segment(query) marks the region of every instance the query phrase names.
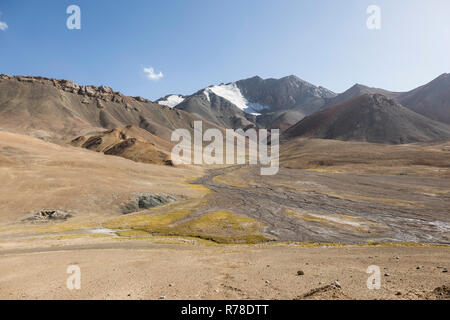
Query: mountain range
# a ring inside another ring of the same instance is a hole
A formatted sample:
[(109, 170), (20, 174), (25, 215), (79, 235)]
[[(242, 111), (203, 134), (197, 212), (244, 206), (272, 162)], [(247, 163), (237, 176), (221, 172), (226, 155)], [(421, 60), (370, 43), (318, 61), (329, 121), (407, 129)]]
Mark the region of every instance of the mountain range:
[(278, 128), (284, 130), (297, 123), (306, 116), (364, 94), (380, 94), (392, 99), (415, 112), (434, 120), (450, 125), (450, 74), (444, 74), (429, 83), (416, 89), (406, 92), (394, 92), (379, 88), (373, 88), (360, 84), (356, 84), (344, 92), (337, 94), (325, 88), (311, 84), (293, 75), (279, 79), (263, 79), (257, 76), (255, 77), (226, 84), (214, 85), (203, 89), (189, 96), (177, 95), (170, 95), (156, 101), (157, 103), (198, 115), (221, 126), (236, 128), (254, 127), (259, 128)]
[(148, 163), (170, 164), (169, 154), (171, 133), (174, 129), (183, 128), (194, 131), (194, 121), (203, 121), (203, 128), (232, 129), (264, 128), (282, 130), (284, 139), (305, 138), (315, 138), (397, 144), (446, 140), (450, 138), (450, 74), (444, 74), (425, 85), (407, 92), (395, 92), (356, 84), (343, 93), (337, 94), (323, 87), (314, 85), (295, 76), (290, 76), (279, 79), (263, 79), (258, 76), (226, 84), (213, 85), (198, 91), (191, 95), (170, 94), (154, 102), (141, 97), (130, 97), (105, 86), (82, 86), (69, 81), (27, 76), (11, 76), (2, 74), (0, 78), (0, 130), (33, 136), (55, 143), (72, 145)]
[(170, 95), (158, 100), (159, 104), (166, 105), (198, 115), (219, 125), (232, 128), (246, 128), (250, 127), (263, 128), (272, 128), (277, 127), (286, 128), (296, 123), (305, 116), (313, 113), (323, 107), (329, 99), (337, 95), (326, 88), (315, 86), (295, 76), (291, 75), (280, 79), (263, 79), (257, 76), (231, 83), (211, 86), (198, 91), (190, 96)]

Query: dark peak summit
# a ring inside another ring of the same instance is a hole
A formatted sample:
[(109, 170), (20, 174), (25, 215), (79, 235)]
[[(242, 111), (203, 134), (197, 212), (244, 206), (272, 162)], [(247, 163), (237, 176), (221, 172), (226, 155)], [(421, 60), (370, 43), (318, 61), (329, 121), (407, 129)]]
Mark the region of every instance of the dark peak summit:
[(242, 83), (246, 83), (254, 85), (258, 85), (266, 81), (266, 80), (257, 75), (249, 78), (248, 78), (237, 81), (236, 82), (237, 84)]
[(383, 89), (371, 87), (358, 83), (356, 83), (356, 84), (346, 91), (343, 93), (362, 93), (360, 94), (368, 93), (370, 94), (381, 93), (385, 95), (391, 93), (388, 91)]
[(284, 77), (279, 80), (283, 80), (294, 81), (301, 82), (307, 82), (303, 80), (302, 79), (295, 75), (290, 75), (285, 77)]
[(429, 84), (440, 83), (446, 83), (446, 84), (450, 82), (450, 73), (443, 73), (438, 77), (430, 82)]
[(264, 79), (257, 75), (256, 75), (252, 77), (247, 79), (248, 80), (258, 80), (259, 81), (264, 80)]
[(354, 90), (352, 91), (360, 90), (369, 89), (369, 87), (362, 84), (357, 83), (355, 84), (349, 89), (346, 91)]
[(398, 93), (392, 92), (382, 89), (369, 87), (362, 84), (356, 83), (350, 88), (344, 92), (328, 100), (325, 107), (330, 107), (341, 103), (353, 98), (366, 94), (381, 94), (389, 98), (396, 98), (398, 95)]
[(275, 112), (282, 110), (290, 110), (294, 109), (302, 112), (306, 114), (310, 114), (320, 109), (324, 104), (324, 100), (335, 96), (335, 93), (325, 88), (316, 86), (294, 75), (290, 75), (279, 79), (262, 79), (258, 77), (237, 81), (236, 84), (248, 101), (269, 107), (270, 111)]

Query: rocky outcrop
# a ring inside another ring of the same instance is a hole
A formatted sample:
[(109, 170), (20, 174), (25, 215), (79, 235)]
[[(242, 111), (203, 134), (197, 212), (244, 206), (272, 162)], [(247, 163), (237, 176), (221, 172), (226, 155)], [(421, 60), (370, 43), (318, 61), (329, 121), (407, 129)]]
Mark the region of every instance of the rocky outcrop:
[(39, 210), (33, 212), (22, 221), (27, 222), (40, 222), (59, 221), (63, 221), (73, 216), (70, 213), (58, 210)]
[[(121, 93), (113, 90), (112, 88), (105, 86), (99, 86), (99, 87), (91, 85), (87, 86), (81, 86), (69, 80), (59, 80), (42, 77), (22, 76), (11, 76), (4, 74), (0, 74), (0, 80), (15, 80), (20, 82), (37, 83), (53, 86), (64, 91), (80, 95), (84, 97), (95, 98), (98, 100), (106, 102), (127, 103), (127, 98), (132, 99), (138, 102), (147, 103), (151, 101), (141, 97), (127, 97)], [(83, 99), (83, 103), (87, 104), (90, 103), (88, 99)]]
[(126, 204), (122, 206), (122, 213), (127, 214), (153, 208), (167, 204), (178, 200), (176, 197), (169, 195), (164, 195), (142, 194), (137, 194), (135, 199)]

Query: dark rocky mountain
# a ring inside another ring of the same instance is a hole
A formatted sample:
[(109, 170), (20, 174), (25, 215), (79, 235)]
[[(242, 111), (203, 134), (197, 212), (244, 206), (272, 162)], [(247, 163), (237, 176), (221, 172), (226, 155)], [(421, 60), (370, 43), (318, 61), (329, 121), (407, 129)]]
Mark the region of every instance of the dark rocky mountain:
[(450, 74), (445, 73), (425, 85), (407, 92), (393, 92), (378, 88), (373, 88), (358, 84), (355, 85), (346, 91), (334, 97), (327, 100), (322, 109), (324, 109), (343, 102), (349, 99), (365, 94), (381, 94), (387, 97), (395, 100), (399, 103), (415, 112), (437, 121), (450, 124)]
[(380, 94), (364, 94), (336, 105), (307, 117), (287, 130), (284, 134), (285, 138), (300, 137), (345, 140), (398, 144), (417, 142), (434, 141), (450, 139), (450, 126), (435, 121), (418, 114), (399, 104), (395, 101)]
[[(199, 91), (192, 95), (187, 97), (172, 95), (159, 99), (158, 103), (165, 104), (200, 116), (221, 126), (232, 128), (246, 128), (250, 127), (265, 128), (276, 128), (285, 129), (299, 121), (306, 115), (312, 114), (323, 107), (327, 100), (336, 96), (333, 92), (322, 87), (315, 86), (295, 76), (290, 76), (279, 79), (263, 79), (258, 76), (231, 83), (212, 86)], [(180, 101), (180, 104), (173, 105), (174, 101)]]
[(295, 110), (288, 110), (286, 111), (282, 111), (267, 113), (258, 116), (256, 121), (259, 128), (274, 129), (279, 129), (283, 131), (287, 129), (301, 120), (306, 116), (303, 112)]
[(429, 83), (425, 85), (403, 94), (398, 99), (399, 102), (410, 109), (431, 119), (445, 123), (450, 124), (450, 73), (445, 73), (440, 76)]
[(402, 93), (388, 91), (383, 89), (370, 87), (360, 84), (356, 84), (344, 92), (339, 94), (336, 96), (329, 99), (325, 102), (324, 109), (330, 107), (348, 100), (354, 97), (360, 96), (364, 94), (381, 94), (389, 98), (397, 99)]
[(287, 110), (294, 110), (299, 111), (307, 115), (314, 113), (322, 107), (327, 99), (337, 96), (336, 94), (325, 88), (315, 86), (295, 76), (291, 75), (280, 79), (263, 79), (259, 77), (254, 77), (249, 79), (237, 81), (236, 85), (249, 102), (265, 106), (272, 112)]

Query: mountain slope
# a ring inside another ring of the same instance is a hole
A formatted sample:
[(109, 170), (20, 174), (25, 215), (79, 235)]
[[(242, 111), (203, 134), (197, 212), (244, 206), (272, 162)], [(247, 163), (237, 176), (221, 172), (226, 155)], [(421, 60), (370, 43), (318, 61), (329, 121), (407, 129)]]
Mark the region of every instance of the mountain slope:
[(415, 112), (437, 121), (450, 124), (450, 74), (446, 73), (433, 80), (427, 84), (407, 92), (393, 92), (378, 88), (373, 88), (358, 84), (355, 85), (346, 91), (334, 97), (327, 100), (323, 108), (324, 109), (343, 102), (349, 99), (365, 94), (381, 94), (387, 97), (395, 100), (399, 103)]
[(450, 125), (450, 74), (448, 73), (442, 75), (425, 85), (403, 94), (398, 100), (402, 104), (408, 108), (431, 119), (445, 123)]
[[(119, 128), (131, 125), (142, 128), (153, 134), (166, 140), (170, 140), (172, 130), (179, 128), (193, 129), (193, 121), (202, 119), (195, 115), (154, 103), (139, 97), (128, 97), (107, 87), (81, 86), (69, 81), (49, 79), (40, 77), (12, 77), (5, 75), (0, 75), (0, 128), (9, 131), (38, 137), (49, 141), (61, 143), (70, 141), (76, 137), (115, 128)], [(204, 127), (218, 127), (205, 121)]]
[(257, 117), (257, 125), (259, 128), (274, 129), (279, 129), (283, 131), (302, 120), (305, 116), (303, 112), (295, 110), (285, 110), (287, 111), (282, 111), (267, 113), (261, 115)]
[(379, 94), (364, 94), (307, 117), (287, 130), (285, 134), (285, 138), (301, 137), (361, 141), (380, 143), (402, 144), (407, 143), (450, 139), (450, 127), (422, 116), (402, 106), (391, 99)]
[(70, 211), (77, 217), (82, 216), (88, 217), (92, 223), (92, 217), (118, 216), (122, 215), (121, 206), (136, 198), (136, 193), (146, 193), (194, 196), (201, 193), (185, 186), (185, 180), (190, 177), (201, 175), (202, 171), (198, 168), (190, 167), (186, 169), (167, 166), (163, 168), (155, 165), (137, 163), (118, 157), (113, 157), (79, 148), (58, 145), (28, 136), (4, 132), (0, 132), (0, 189), (0, 222), (11, 222), (16, 223), (31, 212), (44, 209), (58, 209)]
[(403, 174), (444, 178), (450, 178), (450, 140), (437, 142), (404, 144), (400, 145), (371, 143), (365, 142), (296, 138), (288, 141), (281, 146), (280, 153), (280, 163), (281, 167), (314, 170), (321, 172), (366, 173), (388, 175), (396, 175)]
[(222, 97), (207, 89), (205, 89), (187, 98), (180, 104), (175, 107), (178, 110), (182, 110), (189, 113), (197, 115), (220, 126), (231, 128), (246, 128), (255, 126), (256, 116), (250, 114), (245, 112), (230, 101)]

